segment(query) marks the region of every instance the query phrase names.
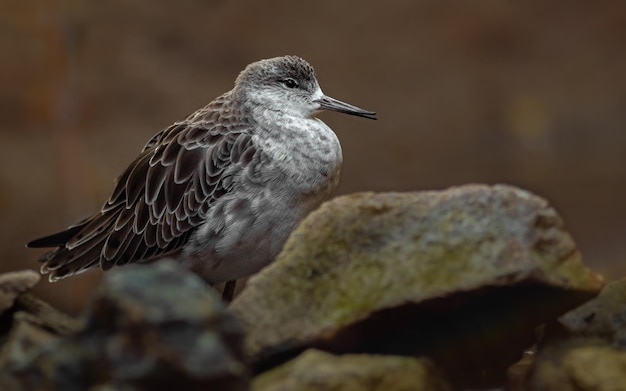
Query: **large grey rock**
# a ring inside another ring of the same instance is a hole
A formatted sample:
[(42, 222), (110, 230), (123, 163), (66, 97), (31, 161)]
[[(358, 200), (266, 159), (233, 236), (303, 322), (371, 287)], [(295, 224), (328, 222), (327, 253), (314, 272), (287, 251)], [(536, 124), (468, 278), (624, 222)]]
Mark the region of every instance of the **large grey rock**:
[(428, 355), (465, 385), (503, 381), (507, 367), (521, 356), (523, 349), (533, 343), (536, 325), (555, 317), (595, 295), (602, 286), (601, 278), (584, 267), (579, 252), (558, 215), (544, 199), (510, 186), (471, 185), (441, 191), (411, 193), (355, 194), (334, 199), (310, 215), (293, 233), (276, 261), (250, 280), (247, 287), (229, 308), (244, 322), (248, 331), (245, 348), (258, 370), (273, 366), (309, 346), (336, 352), (374, 352), (396, 354)]
[(443, 378), (432, 362), (423, 358), (399, 357), (379, 355), (348, 355), (338, 356), (317, 350), (311, 349), (306, 351), (288, 363), (257, 376), (254, 380), (252, 390), (257, 391), (285, 391), (289, 390), (310, 391), (450, 391), (451, 387)]
[(54, 341), (44, 346), (27, 362), (8, 368), (11, 379), (25, 389), (51, 389), (74, 390), (97, 389), (150, 390), (195, 389), (248, 390), (248, 376), (241, 349), (242, 337), (241, 326), (233, 316), (226, 312), (221, 300), (196, 276), (169, 261), (162, 261), (154, 265), (141, 265), (129, 266), (107, 273), (84, 317), (84, 326), (77, 333)]

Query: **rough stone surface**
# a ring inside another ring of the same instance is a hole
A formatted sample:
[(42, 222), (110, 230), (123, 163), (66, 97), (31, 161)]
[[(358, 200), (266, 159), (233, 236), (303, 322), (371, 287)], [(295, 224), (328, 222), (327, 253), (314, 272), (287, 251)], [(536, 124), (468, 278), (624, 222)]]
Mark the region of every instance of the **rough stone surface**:
[(552, 323), (547, 326), (539, 348), (539, 353), (531, 370), (530, 384), (534, 390), (574, 390), (578, 391), (595, 390), (626, 390), (626, 279), (622, 279), (606, 285), (598, 296), (560, 317), (557, 322)]
[(626, 390), (626, 352), (618, 350), (605, 344), (601, 339), (573, 339), (562, 343), (554, 345), (539, 353), (532, 374), (528, 389), (539, 391), (621, 391)]
[(536, 354), (536, 346), (531, 349), (525, 351), (521, 359), (513, 365), (507, 369), (507, 380), (506, 391), (526, 391), (529, 377), (534, 365)]
[(84, 317), (83, 326), (78, 332), (45, 345), (28, 361), (6, 368), (12, 377), (2, 381), (16, 383), (24, 389), (53, 389), (74, 390), (97, 389), (149, 390), (194, 389), (248, 390), (247, 370), (241, 359), (242, 330), (240, 325), (233, 316), (227, 313), (221, 301), (198, 277), (168, 261), (163, 261), (150, 266), (144, 265), (129, 266), (108, 272)]
[(12, 327), (0, 350), (0, 372), (4, 369), (27, 364), (31, 358), (30, 355), (41, 346), (58, 338), (53, 332), (47, 330), (32, 322), (30, 314), (21, 313), (17, 313), (13, 321)]
[(432, 362), (426, 359), (403, 357), (368, 355), (350, 355), (338, 356), (317, 350), (311, 349), (306, 351), (288, 363), (257, 376), (254, 380), (252, 390), (257, 391), (284, 391), (288, 390), (311, 391), (418, 391), (424, 390), (435, 391), (448, 391), (452, 389), (442, 377)]
[(619, 349), (626, 350), (626, 278), (608, 284), (598, 296), (566, 314), (559, 319), (561, 323), (569, 333), (579, 336), (591, 336), (603, 338), (611, 342)]
[(22, 293), (30, 289), (37, 284), (40, 279), (39, 273), (31, 270), (23, 270), (21, 271), (11, 272), (0, 274), (0, 315), (6, 310), (12, 307), (16, 298)]
[[(334, 352), (366, 352), (430, 355), (445, 369), (459, 377), (496, 372), (504, 374), (507, 366), (519, 359), (522, 351), (533, 343), (535, 325), (557, 316), (595, 295), (602, 286), (601, 278), (584, 267), (579, 253), (571, 237), (564, 229), (562, 220), (544, 199), (510, 186), (470, 185), (437, 192), (357, 194), (337, 198), (310, 215), (293, 233), (276, 261), (250, 280), (247, 287), (230, 307), (247, 326), (246, 350), (258, 370), (272, 366), (310, 346)], [(477, 384), (474, 378), (461, 384)]]
[(81, 321), (58, 310), (29, 293), (24, 293), (17, 298), (15, 307), (16, 311), (13, 318), (18, 319), (26, 320), (44, 329), (49, 330), (58, 335), (70, 335), (75, 333), (81, 328)]

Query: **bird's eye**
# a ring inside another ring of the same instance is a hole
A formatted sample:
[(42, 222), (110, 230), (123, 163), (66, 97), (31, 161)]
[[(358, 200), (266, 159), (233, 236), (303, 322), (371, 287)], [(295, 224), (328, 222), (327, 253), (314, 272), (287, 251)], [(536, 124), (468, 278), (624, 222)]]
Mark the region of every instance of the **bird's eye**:
[(299, 86), (297, 81), (291, 78), (286, 78), (288, 79), (284, 79), (283, 82), (287, 88), (296, 88)]

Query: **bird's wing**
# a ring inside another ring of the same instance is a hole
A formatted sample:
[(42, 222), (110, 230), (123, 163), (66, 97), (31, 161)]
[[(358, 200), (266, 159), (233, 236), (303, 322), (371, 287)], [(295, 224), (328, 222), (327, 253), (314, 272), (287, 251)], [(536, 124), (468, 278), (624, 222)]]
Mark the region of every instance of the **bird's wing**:
[(119, 178), (113, 193), (100, 212), (65, 231), (29, 243), (29, 247), (59, 247), (42, 257), (42, 272), (50, 272), (50, 280), (55, 280), (78, 273), (98, 264), (105, 270), (115, 265), (145, 261), (178, 251), (187, 240), (195, 228), (202, 224), (212, 203), (228, 192), (232, 184), (230, 177), (247, 166), (256, 153), (251, 137), (249, 124), (233, 115), (230, 121), (217, 123), (218, 117), (208, 112), (201, 120), (179, 122), (161, 132), (150, 141), (138, 157)]

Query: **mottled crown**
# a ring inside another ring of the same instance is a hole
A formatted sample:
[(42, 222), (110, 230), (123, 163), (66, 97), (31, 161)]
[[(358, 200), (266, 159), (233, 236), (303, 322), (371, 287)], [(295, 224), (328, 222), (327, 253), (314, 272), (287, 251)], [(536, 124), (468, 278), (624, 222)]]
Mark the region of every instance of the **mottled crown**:
[(256, 85), (279, 80), (279, 79), (290, 78), (305, 82), (313, 82), (316, 78), (315, 72), (312, 66), (306, 61), (299, 57), (291, 55), (261, 60), (250, 64), (240, 73), (235, 82), (235, 86), (248, 85)]

